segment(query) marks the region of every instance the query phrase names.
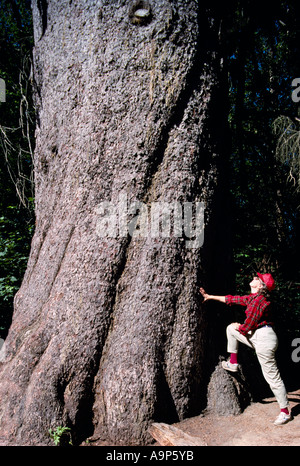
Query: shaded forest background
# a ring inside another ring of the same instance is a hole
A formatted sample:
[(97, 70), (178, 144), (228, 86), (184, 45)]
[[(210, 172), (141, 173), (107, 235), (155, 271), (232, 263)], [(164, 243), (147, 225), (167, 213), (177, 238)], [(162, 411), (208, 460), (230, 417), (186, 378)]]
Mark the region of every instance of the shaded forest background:
[[(300, 220), (300, 154), (299, 136), (300, 132), (300, 103), (292, 99), (292, 81), (299, 76), (299, 28), (300, 8), (296, 1), (276, 1), (269, 10), (261, 9), (258, 1), (238, 1), (227, 2), (222, 13), (222, 27), (224, 64), (227, 70), (227, 93), (220, 104), (220, 111), (228, 114), (228, 147), (229, 161), (228, 184), (230, 192), (232, 242), (228, 246), (228, 253), (233, 256), (232, 286), (228, 293), (246, 294), (249, 289), (249, 280), (256, 271), (269, 271), (273, 273), (278, 285), (275, 296), (277, 314), (277, 330), (285, 348), (291, 354), (291, 341), (300, 336), (299, 324), (300, 316), (300, 253), (299, 242)], [(20, 285), (25, 271), (35, 224), (34, 207), (33, 153), (34, 147), (35, 113), (32, 97), (34, 82), (32, 71), (32, 59), (33, 37), (30, 0), (0, 0), (0, 77), (6, 81), (6, 102), (1, 102), (0, 129), (1, 144), (0, 169), (0, 337), (5, 339), (11, 321), (13, 309), (13, 298)], [(277, 144), (281, 136), (284, 140), (285, 150)], [(216, 289), (207, 291), (217, 293), (222, 284), (216, 284)], [(292, 139), (297, 142), (289, 149), (288, 142)]]

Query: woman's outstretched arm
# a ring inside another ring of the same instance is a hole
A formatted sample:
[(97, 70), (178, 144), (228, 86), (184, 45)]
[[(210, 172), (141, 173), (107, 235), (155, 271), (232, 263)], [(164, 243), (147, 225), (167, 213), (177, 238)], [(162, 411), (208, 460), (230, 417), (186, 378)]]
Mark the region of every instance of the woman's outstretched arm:
[(204, 302), (208, 300), (214, 300), (219, 301), (223, 303), (226, 303), (225, 298), (225, 296), (219, 296), (211, 295), (207, 294), (203, 288), (200, 288), (200, 292), (202, 295), (204, 299)]

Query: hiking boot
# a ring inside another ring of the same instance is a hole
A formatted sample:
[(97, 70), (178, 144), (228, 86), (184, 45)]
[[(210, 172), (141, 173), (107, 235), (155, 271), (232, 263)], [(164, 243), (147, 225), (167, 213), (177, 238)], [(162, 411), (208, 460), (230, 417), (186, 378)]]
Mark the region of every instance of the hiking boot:
[(291, 414), (287, 414), (281, 411), (279, 415), (274, 422), (274, 425), (278, 426), (279, 425), (283, 425), (290, 421), (292, 418)]
[(226, 370), (232, 372), (237, 372), (238, 370), (238, 364), (233, 364), (229, 362), (231, 361), (222, 361), (222, 367)]

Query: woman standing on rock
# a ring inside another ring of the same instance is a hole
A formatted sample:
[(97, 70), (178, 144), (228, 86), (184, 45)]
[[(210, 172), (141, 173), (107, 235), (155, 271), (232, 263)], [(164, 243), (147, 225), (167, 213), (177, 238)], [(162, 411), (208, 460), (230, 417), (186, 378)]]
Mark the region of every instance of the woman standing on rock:
[(222, 365), (225, 370), (235, 372), (238, 370), (238, 346), (240, 342), (254, 349), (258, 358), (265, 379), (269, 385), (280, 407), (281, 411), (274, 423), (276, 425), (283, 425), (292, 419), (291, 415), (288, 408), (289, 405), (285, 386), (282, 380), (276, 363), (275, 354), (278, 344), (277, 336), (273, 328), (273, 323), (270, 317), (270, 301), (268, 301), (268, 295), (275, 287), (275, 283), (271, 274), (262, 274), (258, 273), (253, 279), (250, 284), (251, 294), (244, 296), (234, 296), (230, 295), (222, 296), (216, 296), (207, 294), (203, 288), (199, 289), (205, 301), (212, 300), (216, 300), (230, 305), (235, 304), (246, 306), (246, 318), (243, 324), (235, 323), (230, 324), (227, 328), (227, 349), (230, 354), (230, 361), (223, 361)]

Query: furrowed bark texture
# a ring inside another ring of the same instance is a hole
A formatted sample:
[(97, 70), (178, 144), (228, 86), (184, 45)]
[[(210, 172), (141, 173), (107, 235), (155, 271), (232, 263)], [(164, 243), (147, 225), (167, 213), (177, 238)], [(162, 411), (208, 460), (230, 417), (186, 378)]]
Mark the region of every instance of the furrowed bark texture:
[[(221, 234), (214, 228), (221, 208), (219, 192), (222, 167), (219, 144), (222, 123), (218, 106), (220, 63), (217, 52), (218, 26), (209, 9), (191, 0), (140, 2), (97, 0), (76, 1), (34, 0), (33, 8), (35, 38), (34, 61), (37, 119), (35, 160), (36, 202), (36, 227), (27, 269), (21, 288), (16, 296), (13, 320), (2, 356), (0, 384), (2, 444), (45, 445), (51, 443), (47, 430), (63, 425), (71, 427), (74, 443), (79, 442), (90, 435), (117, 444), (145, 444), (151, 440), (147, 430), (151, 422), (173, 422), (200, 411), (206, 390), (207, 374), (205, 359), (212, 348), (208, 345), (206, 316), (200, 305), (198, 288), (216, 275), (224, 273), (219, 252)], [(206, 222), (203, 248), (186, 247), (185, 238), (119, 237), (100, 237), (96, 227), (100, 216), (97, 207), (103, 200), (118, 204), (120, 194), (127, 195), (128, 206), (137, 199), (149, 207), (155, 202), (204, 201)], [(145, 21), (135, 16), (135, 10), (150, 9)]]

